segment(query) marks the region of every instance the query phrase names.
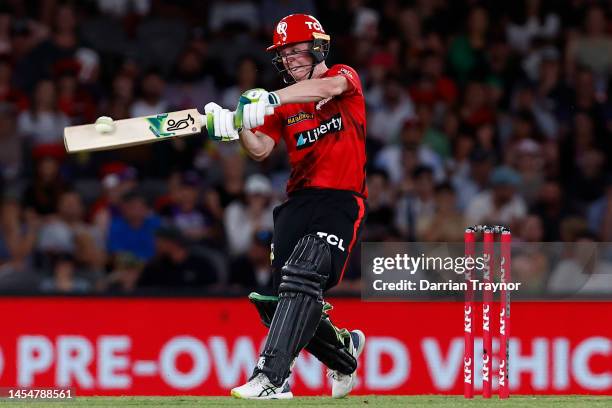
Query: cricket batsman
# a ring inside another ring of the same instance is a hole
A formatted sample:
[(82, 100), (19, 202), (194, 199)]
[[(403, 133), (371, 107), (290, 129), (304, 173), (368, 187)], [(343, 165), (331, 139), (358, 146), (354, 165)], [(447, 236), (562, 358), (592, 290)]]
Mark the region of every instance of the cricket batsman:
[(224, 141), (238, 139), (251, 157), (258, 161), (264, 160), (281, 139), (286, 142), (291, 166), (290, 179), (287, 186), (288, 200), (274, 210), (273, 262), (275, 296), (264, 296), (254, 293), (249, 296), (269, 330), (265, 345), (251, 377), (247, 383), (230, 391), (234, 397), (253, 399), (287, 399), (293, 397), (288, 382), (293, 362), (304, 347), (327, 366), (332, 380), (332, 397), (345, 397), (354, 387), (358, 357), (364, 348), (365, 336), (360, 330), (349, 331), (335, 327), (326, 312), (332, 307), (324, 301), (324, 293), (342, 279), (351, 252), (357, 242), (366, 213), (365, 149), (366, 121), (364, 98), (359, 78), (355, 70), (345, 65), (326, 66), (325, 60), (329, 51), (330, 39), (317, 19), (306, 14), (293, 14), (284, 18), (276, 25), (272, 45), (266, 49), (274, 54), (273, 63), (289, 86), (273, 92), (254, 88), (242, 94), (235, 113), (210, 102), (205, 108), (206, 113), (212, 113), (207, 128), (211, 138)]

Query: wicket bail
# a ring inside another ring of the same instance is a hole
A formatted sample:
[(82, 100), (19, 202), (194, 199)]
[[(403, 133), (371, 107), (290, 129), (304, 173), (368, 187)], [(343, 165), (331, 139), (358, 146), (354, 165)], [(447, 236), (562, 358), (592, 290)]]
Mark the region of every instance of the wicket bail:
[[(496, 233), (500, 238), (500, 283), (510, 283), (511, 259), (511, 231), (504, 226), (493, 226), (477, 225), (466, 229), (464, 236), (465, 250), (465, 257), (475, 257), (476, 234), (483, 232), (483, 255), (488, 257), (488, 261), (483, 271), (483, 283), (492, 283), (495, 271), (494, 248)], [(499, 332), (499, 370), (498, 375), (499, 399), (509, 398), (508, 370), (510, 329), (510, 294), (503, 286), (500, 295)], [(465, 293), (464, 310), (464, 398), (473, 398), (474, 390), (474, 294), (473, 287), (469, 284)], [(482, 310), (483, 314), (483, 352), (482, 385), (483, 398), (490, 398), (492, 393), (493, 337), (490, 328), (493, 294), (492, 290), (485, 290), (483, 294)], [(474, 273), (473, 268), (468, 268), (464, 274), (467, 281), (473, 279)]]

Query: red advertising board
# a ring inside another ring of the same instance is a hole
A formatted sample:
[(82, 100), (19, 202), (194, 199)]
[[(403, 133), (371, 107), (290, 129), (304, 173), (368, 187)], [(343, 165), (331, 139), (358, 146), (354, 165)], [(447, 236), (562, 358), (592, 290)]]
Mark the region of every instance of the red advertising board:
[[(4, 298), (0, 302), (2, 329), (0, 340), (0, 387), (73, 387), (78, 395), (227, 395), (229, 389), (243, 382), (250, 373), (266, 333), (251, 305), (242, 299)], [(462, 394), (463, 334), (463, 303), (369, 303), (354, 299), (332, 300), (335, 307), (331, 315), (339, 325), (363, 330), (368, 338), (365, 350), (360, 360), (357, 394)], [(554, 303), (517, 303), (513, 304), (509, 370), (511, 393), (532, 394), (612, 394), (612, 302)], [(302, 353), (293, 371), (293, 391), (298, 395), (327, 395), (331, 391), (324, 367), (310, 355)], [(480, 385), (479, 348), (477, 344), (475, 375), (476, 392)], [(498, 369), (494, 360), (493, 373)]]

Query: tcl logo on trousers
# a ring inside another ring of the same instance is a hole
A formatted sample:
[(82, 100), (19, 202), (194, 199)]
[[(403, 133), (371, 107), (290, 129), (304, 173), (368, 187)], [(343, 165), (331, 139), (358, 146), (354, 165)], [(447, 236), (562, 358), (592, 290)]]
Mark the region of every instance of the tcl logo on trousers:
[(326, 239), (327, 243), (333, 246), (335, 246), (339, 249), (344, 252), (345, 251), (344, 244), (344, 240), (339, 238), (335, 235), (326, 233), (327, 232), (317, 232), (317, 235), (321, 238)]

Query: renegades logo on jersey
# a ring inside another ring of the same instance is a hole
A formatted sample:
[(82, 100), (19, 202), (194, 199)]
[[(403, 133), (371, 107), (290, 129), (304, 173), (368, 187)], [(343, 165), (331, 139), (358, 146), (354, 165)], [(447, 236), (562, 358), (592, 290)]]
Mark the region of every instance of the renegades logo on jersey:
[(301, 132), (293, 135), (296, 140), (296, 149), (299, 150), (306, 148), (314, 144), (319, 139), (330, 133), (340, 132), (343, 128), (342, 118), (340, 112), (329, 119), (321, 123), (318, 127)]

